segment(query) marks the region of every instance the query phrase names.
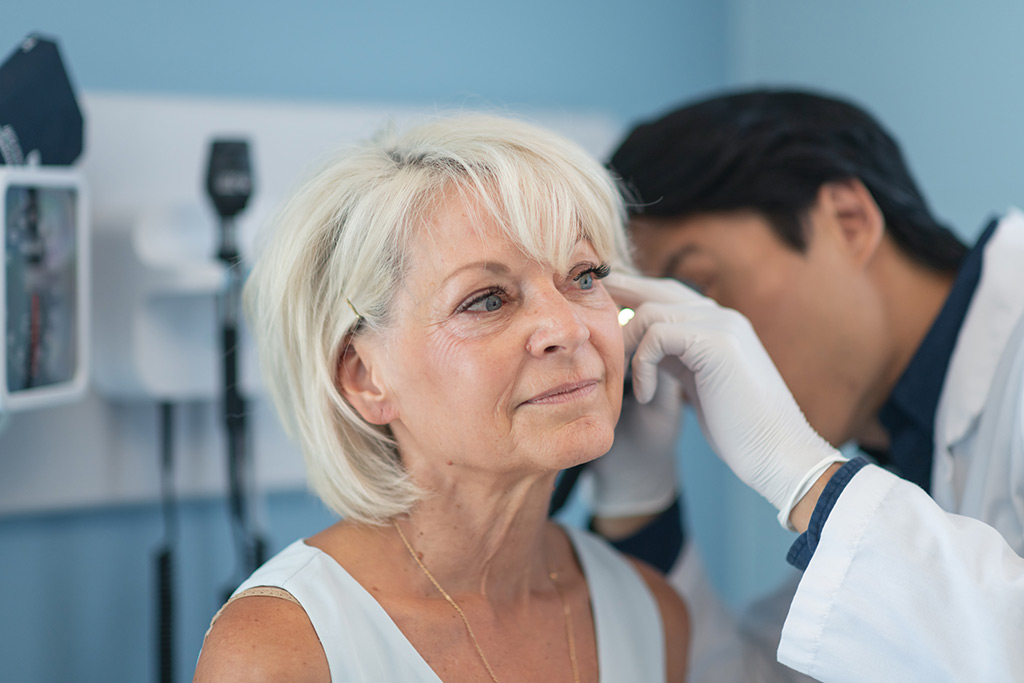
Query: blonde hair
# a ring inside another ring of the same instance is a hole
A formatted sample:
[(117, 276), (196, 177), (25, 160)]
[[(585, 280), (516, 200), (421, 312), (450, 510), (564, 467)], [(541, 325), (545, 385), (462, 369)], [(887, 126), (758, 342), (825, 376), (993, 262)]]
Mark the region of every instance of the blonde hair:
[(615, 265), (629, 262), (623, 208), (616, 184), (606, 170), (576, 144), (534, 125), (513, 119), (481, 114), (464, 114), (429, 121), (400, 134), (390, 130), (345, 152), (325, 165), (286, 202), (244, 288), (246, 310), (257, 345), (266, 383), (288, 432), (301, 446), (312, 488), (337, 514), (356, 521), (379, 523), (407, 511), (423, 494), (406, 476), (389, 429), (366, 422), (341, 395), (337, 382), (338, 361), (350, 337), (366, 328), (386, 329), (395, 293), (402, 280), (411, 231), (429, 228), (428, 217), (451, 190), (475, 197), (526, 256), (557, 265), (565, 264), (580, 239), (590, 240), (599, 257)]

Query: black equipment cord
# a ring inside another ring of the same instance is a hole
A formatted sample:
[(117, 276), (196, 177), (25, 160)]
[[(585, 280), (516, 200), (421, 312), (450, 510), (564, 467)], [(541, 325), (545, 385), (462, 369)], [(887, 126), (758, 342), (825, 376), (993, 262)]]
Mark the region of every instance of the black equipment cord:
[[(241, 261), (237, 251), (222, 248), (219, 256), (229, 267), (229, 285), (225, 297), (221, 336), (223, 371), (223, 414), (226, 433), (229, 494), (229, 508), (239, 561), (238, 571), (244, 578), (262, 564), (266, 558), (266, 541), (254, 530), (250, 481), (252, 476), (247, 437), (247, 401), (240, 391), (238, 373), (238, 315), (241, 284)], [(225, 589), (225, 601), (235, 589), (233, 585)]]
[(157, 584), (157, 631), (158, 679), (160, 683), (172, 683), (174, 676), (173, 654), (174, 616), (174, 574), (173, 551), (179, 536), (174, 491), (173, 435), (174, 425), (174, 412), (172, 403), (165, 401), (159, 404), (161, 504), (164, 524), (164, 538), (156, 554)]

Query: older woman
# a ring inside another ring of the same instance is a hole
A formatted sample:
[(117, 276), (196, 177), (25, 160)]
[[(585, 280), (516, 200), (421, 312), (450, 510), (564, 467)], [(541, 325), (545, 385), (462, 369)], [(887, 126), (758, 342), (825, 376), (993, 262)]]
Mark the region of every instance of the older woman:
[(385, 135), (330, 163), (290, 200), (247, 285), (247, 302), (268, 385), (290, 432), (301, 443), (314, 489), (344, 520), (287, 548), (247, 579), (210, 628), (196, 671), (196, 681), (654, 681), (683, 679), (688, 629), (685, 607), (655, 571), (626, 560), (585, 532), (550, 523), (545, 516), (556, 473), (609, 451), (622, 397), (624, 353), (616, 306), (600, 282), (612, 265), (626, 262), (622, 214), (616, 187), (604, 170), (575, 145), (525, 123), (485, 116), (465, 116), (428, 122), (401, 136)]

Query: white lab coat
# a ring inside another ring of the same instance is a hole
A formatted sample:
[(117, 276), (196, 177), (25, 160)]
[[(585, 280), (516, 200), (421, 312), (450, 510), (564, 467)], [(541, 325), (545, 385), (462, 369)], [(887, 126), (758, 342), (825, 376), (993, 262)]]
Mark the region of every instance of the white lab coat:
[(815, 553), (799, 585), (782, 633), (779, 661), (824, 681), (986, 681), (1024, 681), (1024, 312), (1024, 215), (1014, 209), (1003, 218), (983, 252), (982, 275), (956, 344), (936, 414), (932, 499), (918, 488), (876, 467), (865, 468), (851, 480), (830, 514)]
[[(818, 547), (791, 600), (783, 588), (762, 619), (736, 624), (716, 602), (694, 554), (689, 549), (669, 578), (691, 603), (694, 630), (691, 656), (693, 681), (794, 681), (807, 679), (771, 660), (775, 643), (779, 662), (823, 681), (986, 681), (1024, 681), (1024, 282), (1024, 214), (1012, 209), (1000, 222), (983, 253), (982, 274), (956, 344), (937, 410), (931, 498), (917, 487), (875, 466), (864, 467), (847, 486), (827, 519)], [(789, 608), (779, 642), (778, 629), (787, 603)]]

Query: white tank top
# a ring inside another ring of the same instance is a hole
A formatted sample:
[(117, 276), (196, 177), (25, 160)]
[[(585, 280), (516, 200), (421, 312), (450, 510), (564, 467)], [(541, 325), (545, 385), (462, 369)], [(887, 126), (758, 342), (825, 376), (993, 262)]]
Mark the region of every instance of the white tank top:
[[(297, 600), (307, 614), (324, 649), (333, 682), (364, 682), (441, 683), (437, 676), (375, 599), (329, 555), (298, 540), (270, 559), (237, 589), (236, 594), (253, 587), (272, 586), (286, 590)], [(585, 531), (563, 526), (574, 547), (589, 588), (596, 633), (597, 652), (601, 683), (640, 683), (665, 681), (665, 645), (660, 615), (655, 599), (634, 567), (604, 541)]]

